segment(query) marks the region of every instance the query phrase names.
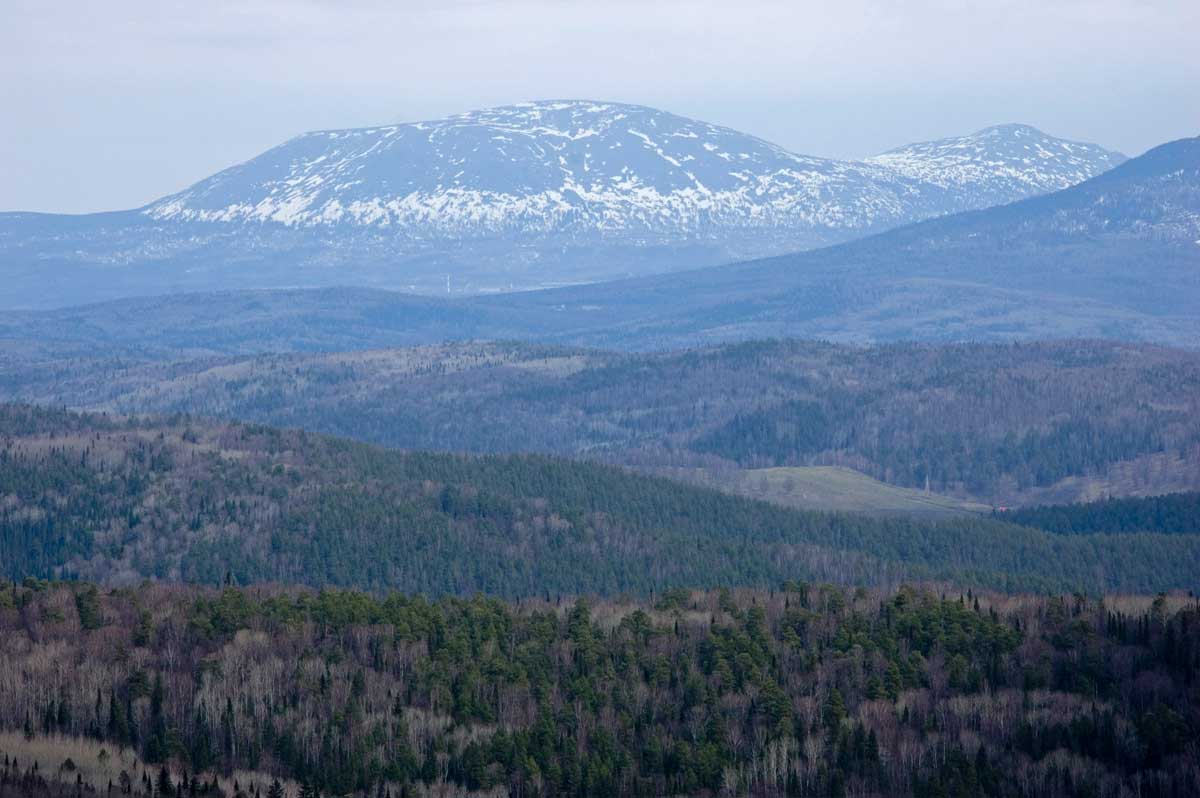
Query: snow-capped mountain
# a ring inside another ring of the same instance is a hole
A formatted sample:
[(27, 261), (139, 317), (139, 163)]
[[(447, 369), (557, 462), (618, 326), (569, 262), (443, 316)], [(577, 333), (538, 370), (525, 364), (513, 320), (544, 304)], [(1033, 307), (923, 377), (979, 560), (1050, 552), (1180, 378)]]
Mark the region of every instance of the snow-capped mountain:
[(593, 237), (640, 236), (718, 241), (751, 233), (785, 240), (787, 248), (803, 248), (960, 209), (981, 207), (1065, 187), (1110, 168), (1124, 158), (1093, 145), (1073, 145), (1020, 125), (991, 128), (973, 136), (906, 147), (860, 163), (801, 156), (749, 135), (645, 107), (585, 101), (552, 101), (495, 108), (428, 122), (306, 134), (145, 208), (143, 212), (158, 221), (265, 222), (304, 227), (348, 224), (385, 230), (401, 239), (454, 241), (500, 235)]
[(303, 227), (346, 224), (385, 230), (399, 238), (462, 240), (496, 236), (661, 237), (673, 242), (682, 239), (720, 240), (744, 231), (783, 231), (803, 247), (845, 232), (885, 227), (940, 210), (915, 180), (886, 167), (799, 156), (752, 136), (645, 107), (581, 101), (556, 101), (502, 107), (429, 122), (306, 134), (152, 205), (142, 211), (158, 221), (264, 222)]
[(360, 285), (424, 293), (484, 293), (666, 272), (820, 247), (948, 213), (1006, 202), (1079, 182), (1124, 160), (1096, 146), (1059, 141), (1022, 126), (993, 127), (970, 137), (914, 145), (859, 162), (802, 156), (744, 133), (641, 106), (585, 101), (546, 101), (477, 111), (435, 121), (308, 133), (138, 210), (80, 217), (0, 214), (0, 274), (13, 288), (3, 307), (35, 307), (133, 295), (228, 288)]
[(870, 163), (923, 183), (945, 188), (961, 201), (961, 210), (989, 207), (1070, 187), (1115, 167), (1126, 160), (1125, 156), (1088, 143), (1073, 142), (1052, 137), (1028, 125), (1006, 124), (987, 128), (971, 135), (912, 144), (866, 159)]
[(1200, 348), (1200, 137), (1167, 143), (1077, 186), (1004, 206), (937, 218), (843, 245), (740, 264), (559, 289), (449, 299), (352, 288), (305, 291), (227, 291), (171, 297), (147, 297), (37, 313), (0, 312), (0, 351), (75, 358), (108, 350), (171, 360), (194, 355), (370, 349), (474, 339), (534, 341), (611, 349), (654, 350), (749, 339), (786, 338), (851, 341), (1005, 341), (1054, 338), (1106, 338)]

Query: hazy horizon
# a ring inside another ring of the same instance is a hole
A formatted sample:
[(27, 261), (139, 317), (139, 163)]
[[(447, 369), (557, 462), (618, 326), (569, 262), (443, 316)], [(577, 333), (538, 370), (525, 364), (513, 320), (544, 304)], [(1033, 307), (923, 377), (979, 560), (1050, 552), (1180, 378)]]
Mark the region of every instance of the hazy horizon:
[(896, 6), (865, 1), (812, 10), (770, 0), (741, 3), (552, 3), (547, 0), (384, 3), (362, 0), (347, 5), (318, 0), (204, 4), (128, 2), (116, 8), (72, 1), (49, 8), (27, 0), (16, 1), (0, 39), (1, 99), (11, 115), (0, 135), (0, 211), (88, 212), (136, 207), (257, 154), (307, 130), (418, 121), (480, 108), (546, 98), (586, 98), (646, 105), (751, 133), (799, 153), (832, 158), (860, 158), (911, 142), (965, 134), (998, 123), (1025, 122), (1058, 137), (1095, 143), (1134, 156), (1159, 143), (1200, 133), (1199, 59), (1194, 58), (1191, 36), (1200, 21), (1200, 5), (1178, 2), (1146, 3), (1002, 2), (966, 11), (931, 0)]

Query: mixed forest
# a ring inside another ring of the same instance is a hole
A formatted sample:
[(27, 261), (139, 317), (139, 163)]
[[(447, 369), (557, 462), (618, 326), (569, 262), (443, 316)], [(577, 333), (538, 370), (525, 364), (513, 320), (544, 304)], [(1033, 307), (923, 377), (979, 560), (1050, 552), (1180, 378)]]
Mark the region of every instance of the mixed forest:
[(458, 595), (480, 591), (504, 597), (631, 593), (641, 595), (674, 587), (769, 586), (789, 579), (887, 585), (908, 579), (939, 579), (1004, 590), (1122, 592), (1200, 589), (1200, 535), (1150, 530), (1070, 536), (1011, 523), (1001, 514), (933, 520), (800, 511), (601, 465), (536, 455), (473, 456), (388, 450), (300, 431), (189, 418), (130, 418), (0, 404), (0, 561), (8, 577), (81, 578), (127, 585), (148, 578), (219, 584), (230, 574), (238, 583), (271, 582)]
[[(1055, 504), (1094, 498), (1200, 489), (1200, 355), (1191, 351), (1097, 341), (938, 346), (911, 344), (865, 347), (794, 341), (767, 341), (666, 353), (624, 354), (523, 344), (469, 343), (363, 352), (220, 356), (61, 358), (13, 357), (0, 367), (0, 398), (123, 413), (185, 413), (312, 430), (397, 448), (484, 453), (534, 452), (596, 460), (658, 471), (691, 467), (722, 473), (776, 466), (845, 466), (890, 484), (936, 491), (998, 505)], [(714, 483), (736, 487), (736, 475)]]
[[(1083, 342), (998, 346), (860, 348), (773, 341), (650, 356), (491, 343), (353, 353), (54, 362), (0, 366), (0, 391), (45, 404), (0, 403), (0, 797), (276, 798), (352, 795), (386, 798), (562, 798), (712, 796), (1185, 798), (1200, 784), (1200, 412), (1200, 359), (1174, 350)], [(938, 516), (817, 512), (737, 496), (736, 479), (765, 479), (772, 466), (845, 466), (905, 488), (908, 502), (934, 490), (992, 501), (944, 503)], [(702, 473), (697, 485), (652, 475)]]
[(515, 796), (821, 795), (826, 796), (1193, 796), (1200, 772), (1200, 608), (1190, 596), (1090, 599), (1081, 595), (1033, 597), (907, 586), (881, 591), (789, 582), (772, 591), (664, 591), (642, 602), (537, 599), (511, 604), (483, 597), (444, 599), (274, 588), (145, 586), (119, 589), (31, 579), (0, 589), (0, 727), (0, 794), (186, 796), (438, 795)]

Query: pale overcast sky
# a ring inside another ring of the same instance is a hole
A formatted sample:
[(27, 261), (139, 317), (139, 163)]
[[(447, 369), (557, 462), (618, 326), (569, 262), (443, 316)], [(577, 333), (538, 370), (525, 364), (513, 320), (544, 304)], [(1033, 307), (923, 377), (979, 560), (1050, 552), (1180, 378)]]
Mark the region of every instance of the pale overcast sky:
[(999, 122), (1024, 121), (1059, 136), (1096, 142), (1134, 155), (1162, 141), (1200, 133), (1200, 3), (1195, 0), (1048, 0), (839, 2), (564, 0), (189, 0), (0, 0), (0, 210), (79, 212), (135, 207), (307, 130), (421, 120), (480, 107), (543, 98), (590, 98), (646, 104), (753, 133), (805, 154), (857, 158), (911, 141), (964, 133)]

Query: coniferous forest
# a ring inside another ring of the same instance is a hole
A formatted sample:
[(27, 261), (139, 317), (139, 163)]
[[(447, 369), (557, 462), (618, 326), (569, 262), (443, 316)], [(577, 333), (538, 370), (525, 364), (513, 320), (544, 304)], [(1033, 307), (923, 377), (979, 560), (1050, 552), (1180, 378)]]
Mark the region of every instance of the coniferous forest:
[(641, 595), (674, 587), (771, 586), (789, 579), (884, 585), (927, 578), (1005, 590), (1151, 593), (1175, 589), (1200, 590), (1200, 535), (1156, 528), (1072, 536), (1011, 523), (1004, 514), (933, 520), (811, 512), (781, 507), (596, 464), (532, 455), (478, 457), (388, 450), (303, 432), (188, 418), (127, 418), (0, 404), (0, 481), (5, 487), (0, 513), (0, 561), (7, 577), (80, 578), (127, 585), (148, 578), (219, 584), (228, 573), (241, 583), (266, 581), (446, 595), (480, 591), (503, 597), (629, 593)]
[(1184, 492), (1141, 498), (1111, 498), (1095, 502), (1064, 505), (1026, 507), (1007, 512), (1003, 516), (1005, 520), (1062, 534), (1090, 534), (1110, 532), (1155, 532), (1181, 534), (1195, 534), (1200, 532), (1200, 492)]

